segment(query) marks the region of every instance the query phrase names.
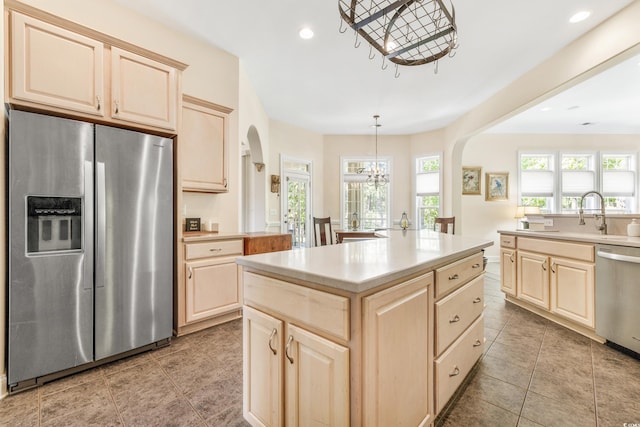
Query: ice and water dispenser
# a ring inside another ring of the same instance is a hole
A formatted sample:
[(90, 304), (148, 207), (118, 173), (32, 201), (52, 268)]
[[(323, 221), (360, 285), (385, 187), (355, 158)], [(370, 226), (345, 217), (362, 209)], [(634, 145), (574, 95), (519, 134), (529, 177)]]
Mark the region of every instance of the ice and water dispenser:
[(81, 249), (82, 225), (82, 199), (78, 197), (51, 197), (27, 196), (27, 253), (34, 253), (76, 250)]

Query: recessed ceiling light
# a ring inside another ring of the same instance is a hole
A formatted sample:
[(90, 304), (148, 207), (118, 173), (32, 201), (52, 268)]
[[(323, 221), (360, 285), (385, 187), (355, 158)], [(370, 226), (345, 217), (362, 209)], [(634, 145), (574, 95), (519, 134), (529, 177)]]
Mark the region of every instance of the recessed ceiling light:
[(568, 107), (567, 110), (573, 110), (578, 109), (581, 107), (577, 105), (573, 105), (573, 106)]
[(577, 23), (582, 21), (586, 19), (590, 16), (591, 12), (589, 11), (580, 11), (573, 15), (569, 20), (570, 23)]
[(539, 110), (543, 112), (549, 111), (553, 108), (552, 107), (546, 106), (547, 107), (543, 107)]
[(303, 27), (299, 32), (299, 36), (303, 39), (308, 40), (306, 39), (311, 39), (314, 35), (313, 31), (309, 28), (307, 27)]

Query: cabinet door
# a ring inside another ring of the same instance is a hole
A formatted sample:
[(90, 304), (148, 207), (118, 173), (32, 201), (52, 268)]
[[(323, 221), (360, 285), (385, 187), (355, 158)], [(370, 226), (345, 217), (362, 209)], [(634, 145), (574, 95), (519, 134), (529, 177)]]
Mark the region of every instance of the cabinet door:
[(111, 52), (111, 95), (112, 99), (111, 114), (113, 119), (173, 130), (176, 130), (176, 115), (178, 90), (176, 69), (167, 65), (154, 61), (136, 54), (112, 47)]
[(512, 249), (501, 249), (501, 290), (505, 293), (516, 297), (516, 251)]
[(85, 37), (16, 12), (11, 12), (12, 25), (11, 42), (10, 79), (11, 97), (15, 100), (27, 101), (98, 116), (104, 116), (104, 73), (103, 66), (104, 48), (101, 42)]
[(549, 258), (546, 256), (519, 250), (517, 253), (517, 292), (518, 298), (549, 310), (550, 309), (549, 290)]
[(184, 191), (213, 192), (224, 192), (228, 191), (227, 184), (228, 153), (227, 142), (227, 122), (229, 109), (188, 96), (183, 96), (182, 118), (180, 134), (180, 159), (182, 174), (182, 186)]
[(283, 407), (283, 370), (282, 366), (283, 356), (283, 322), (259, 311), (245, 306), (243, 312), (243, 414), (245, 419), (250, 422), (252, 426), (284, 426)]
[(285, 349), (286, 381), (286, 425), (291, 427), (319, 425), (328, 426), (349, 426), (350, 421), (349, 366), (349, 349), (293, 325), (287, 325), (287, 341)]
[(594, 305), (595, 293), (594, 270), (594, 264), (558, 258), (551, 258), (551, 311), (562, 316), (592, 328), (595, 327)]
[(432, 303), (433, 274), (429, 273), (399, 285), (364, 298), (363, 305), (363, 406), (364, 426), (381, 426), (406, 425), (416, 426), (429, 425), (433, 420), (432, 402), (433, 378), (433, 334)]
[(238, 279), (238, 267), (235, 263), (235, 257), (229, 258), (212, 259), (186, 263), (186, 323), (204, 319), (233, 310), (241, 308), (241, 304)]

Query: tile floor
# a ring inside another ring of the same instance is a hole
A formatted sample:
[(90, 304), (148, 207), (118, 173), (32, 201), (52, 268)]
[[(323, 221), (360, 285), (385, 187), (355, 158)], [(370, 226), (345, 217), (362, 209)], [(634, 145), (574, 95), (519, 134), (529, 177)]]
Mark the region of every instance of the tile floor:
[[(623, 427), (625, 423), (640, 423), (640, 362), (605, 346), (596, 343), (505, 302), (499, 287), (498, 264), (489, 263), (485, 283), (486, 309), (485, 314), (486, 344), (485, 353), (465, 388), (437, 421), (438, 426), (612, 426)], [(204, 331), (175, 339), (169, 347), (136, 356), (47, 384), (39, 388), (0, 399), (0, 426), (241, 426), (247, 425), (241, 417), (241, 338), (242, 332), (241, 321), (234, 321)]]

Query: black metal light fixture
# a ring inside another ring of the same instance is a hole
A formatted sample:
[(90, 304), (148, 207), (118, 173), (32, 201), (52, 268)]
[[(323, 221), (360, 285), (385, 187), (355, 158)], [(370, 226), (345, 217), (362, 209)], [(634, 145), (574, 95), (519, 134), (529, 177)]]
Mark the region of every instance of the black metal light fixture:
[(443, 0), (338, 0), (340, 14), (342, 18), (340, 32), (344, 32), (348, 29), (342, 27), (342, 20), (356, 33), (355, 47), (360, 45), (358, 38), (362, 36), (370, 45), (369, 59), (374, 59), (375, 55), (373, 49), (377, 50), (383, 57), (382, 69), (386, 69), (385, 60), (396, 63), (396, 78), (398, 74), (398, 65), (414, 66), (436, 61), (448, 54), (452, 57), (457, 46), (457, 29), (455, 21), (455, 9), (450, 1), (450, 9), (446, 7)]

